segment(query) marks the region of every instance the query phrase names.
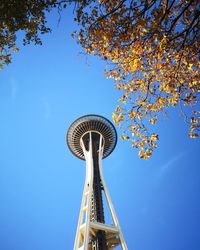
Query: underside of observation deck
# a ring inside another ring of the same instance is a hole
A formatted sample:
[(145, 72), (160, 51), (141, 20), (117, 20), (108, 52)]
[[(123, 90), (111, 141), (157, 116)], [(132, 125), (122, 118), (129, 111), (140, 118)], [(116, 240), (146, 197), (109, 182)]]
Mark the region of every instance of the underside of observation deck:
[(82, 148), (80, 144), (81, 139), (83, 135), (90, 131), (96, 132), (102, 135), (104, 139), (104, 147), (103, 158), (105, 158), (109, 155), (111, 154), (115, 147), (117, 142), (117, 135), (115, 127), (113, 125), (110, 121), (103, 117), (98, 115), (92, 115), (94, 114), (90, 115), (83, 116), (74, 121), (68, 130), (67, 134), (67, 138), (66, 138), (68, 146), (73, 154), (77, 157), (83, 160), (85, 160), (84, 154)]

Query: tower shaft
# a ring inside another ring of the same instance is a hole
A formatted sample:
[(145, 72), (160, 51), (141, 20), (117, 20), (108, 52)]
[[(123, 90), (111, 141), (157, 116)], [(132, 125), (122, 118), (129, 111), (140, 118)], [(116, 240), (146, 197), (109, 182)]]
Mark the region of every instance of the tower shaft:
[[(74, 250), (110, 250), (120, 245), (123, 250), (127, 250), (128, 249), (124, 240), (120, 226), (105, 183), (102, 173), (102, 161), (104, 146), (104, 140), (103, 136), (99, 133), (95, 131), (90, 131), (86, 133), (81, 137), (80, 145), (83, 151), (86, 162), (86, 176), (79, 218), (75, 241)], [(102, 192), (104, 192), (113, 223), (111, 226), (105, 223), (104, 211), (103, 207)]]
[[(99, 167), (99, 158), (98, 151), (99, 147), (100, 135), (96, 133), (92, 132), (92, 148), (93, 168), (93, 174), (94, 172), (93, 181), (93, 191), (91, 199), (91, 212), (90, 219), (92, 222), (96, 222), (105, 223), (104, 213), (102, 195), (102, 191), (103, 185), (102, 187), (101, 181)], [(91, 239), (92, 250), (107, 250), (105, 232), (101, 231), (99, 231), (96, 235), (96, 236)]]

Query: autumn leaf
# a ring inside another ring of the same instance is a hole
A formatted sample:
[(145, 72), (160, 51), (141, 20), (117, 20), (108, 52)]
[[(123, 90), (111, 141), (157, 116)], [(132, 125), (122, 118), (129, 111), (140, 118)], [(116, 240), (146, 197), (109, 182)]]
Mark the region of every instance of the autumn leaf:
[(154, 141), (158, 141), (158, 135), (157, 134), (153, 134), (151, 137), (151, 141), (156, 142)]
[(196, 133), (189, 133), (189, 137), (192, 138), (197, 138), (198, 136), (198, 134)]
[(114, 123), (118, 123), (122, 121), (124, 119), (124, 115), (125, 114), (121, 113), (118, 115), (117, 116), (114, 112), (112, 117), (114, 121)]
[(155, 114), (154, 117), (150, 119), (150, 122), (154, 125), (157, 121), (157, 116)]
[(165, 103), (165, 99), (166, 98), (160, 97), (158, 98), (157, 98), (156, 102), (162, 105)]

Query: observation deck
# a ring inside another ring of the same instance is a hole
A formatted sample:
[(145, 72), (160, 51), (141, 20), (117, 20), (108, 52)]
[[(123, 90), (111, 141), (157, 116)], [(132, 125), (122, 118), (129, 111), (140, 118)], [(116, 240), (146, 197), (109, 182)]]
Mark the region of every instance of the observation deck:
[(66, 137), (67, 144), (69, 148), (74, 155), (80, 159), (85, 160), (84, 154), (82, 149), (80, 143), (82, 136), (86, 134), (88, 132), (94, 132), (99, 133), (103, 136), (104, 140), (104, 145), (103, 158), (105, 158), (111, 154), (115, 147), (117, 142), (117, 133), (115, 128), (113, 124), (107, 119), (102, 116), (97, 115), (93, 114), (89, 114), (81, 117), (74, 121), (69, 128)]

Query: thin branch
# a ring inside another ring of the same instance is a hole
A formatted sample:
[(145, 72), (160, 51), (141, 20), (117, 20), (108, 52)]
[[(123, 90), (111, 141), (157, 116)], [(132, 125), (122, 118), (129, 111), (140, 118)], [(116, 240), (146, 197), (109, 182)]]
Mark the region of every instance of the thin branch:
[(113, 9), (106, 14), (102, 16), (102, 17), (98, 19), (93, 23), (90, 25), (89, 29), (91, 29), (96, 23), (100, 22), (104, 19), (106, 18), (113, 13), (119, 9), (123, 4), (126, 0), (124, 0), (120, 2), (118, 6), (115, 6), (117, 7)]
[(170, 33), (173, 29), (175, 25), (180, 18), (189, 7), (193, 2), (195, 0), (190, 0), (189, 4), (184, 7), (186, 8), (183, 8), (183, 9), (179, 15), (174, 19), (170, 28), (167, 32)]

